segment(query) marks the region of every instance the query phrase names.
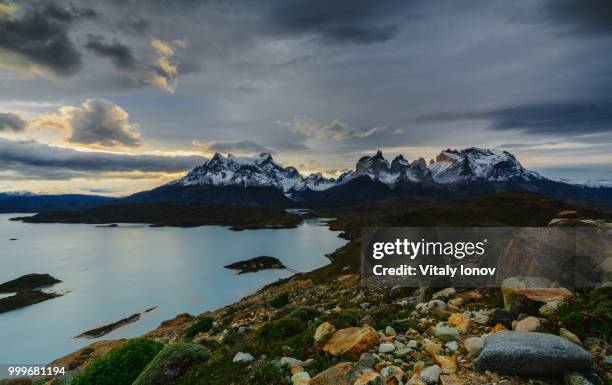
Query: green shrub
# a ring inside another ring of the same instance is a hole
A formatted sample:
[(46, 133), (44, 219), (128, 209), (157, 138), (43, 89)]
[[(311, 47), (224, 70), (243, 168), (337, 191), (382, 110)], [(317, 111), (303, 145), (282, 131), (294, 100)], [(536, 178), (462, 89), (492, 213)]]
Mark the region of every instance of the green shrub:
[(211, 355), (210, 351), (202, 346), (190, 343), (179, 342), (167, 346), (149, 363), (134, 382), (133, 385), (165, 385), (175, 383), (175, 380), (187, 372), (190, 368), (196, 364), (205, 362)]
[(269, 305), (274, 308), (279, 309), (285, 307), (289, 302), (289, 293), (285, 292), (278, 295), (269, 302)]
[(204, 317), (199, 319), (191, 325), (189, 329), (185, 332), (186, 338), (192, 338), (201, 332), (206, 332), (210, 331), (213, 325), (214, 321), (213, 317)]
[(257, 330), (257, 337), (269, 341), (273, 340), (275, 341), (284, 339), (299, 334), (304, 331), (305, 324), (300, 319), (289, 317), (285, 317), (278, 320), (266, 323)]
[(72, 380), (71, 385), (131, 385), (145, 367), (163, 348), (162, 344), (143, 338), (128, 341), (122, 345), (114, 348), (105, 355), (94, 360), (77, 376)]
[(344, 309), (341, 313), (334, 317), (332, 323), (339, 329), (356, 326), (361, 326), (361, 320), (365, 314), (362, 311), (353, 309)]
[(289, 317), (296, 318), (306, 322), (311, 320), (317, 317), (321, 314), (318, 310), (312, 308), (306, 307), (302, 307), (295, 309), (288, 314)]
[(604, 337), (609, 336), (612, 331), (609, 326), (612, 324), (612, 288), (600, 288), (592, 290), (576, 290), (574, 300), (563, 304), (559, 307), (556, 319), (557, 327), (563, 327), (577, 334), (581, 339), (589, 336)]
[(260, 366), (253, 370), (247, 382), (248, 385), (263, 385), (276, 384), (289, 383), (288, 379), (283, 376), (281, 368), (280, 368), (271, 361), (266, 361)]

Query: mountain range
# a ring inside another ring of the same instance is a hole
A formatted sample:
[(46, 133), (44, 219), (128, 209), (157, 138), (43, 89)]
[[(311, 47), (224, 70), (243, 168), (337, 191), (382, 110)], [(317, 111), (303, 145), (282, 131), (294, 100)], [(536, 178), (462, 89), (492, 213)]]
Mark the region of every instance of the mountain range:
[(65, 209), (79, 209), (114, 203), (167, 202), (186, 204), (198, 203), (272, 207), (336, 207), (406, 195), (417, 196), (442, 196), (451, 195), (456, 198), (465, 198), (493, 193), (523, 190), (535, 192), (569, 201), (603, 204), (612, 204), (612, 182), (606, 181), (589, 182), (582, 184), (549, 179), (533, 171), (525, 169), (511, 152), (493, 149), (469, 148), (461, 150), (445, 150), (428, 162), (421, 158), (409, 162), (401, 154), (389, 162), (380, 151), (371, 156), (363, 156), (357, 162), (354, 170), (343, 173), (336, 179), (324, 177), (320, 172), (304, 176), (294, 167), (285, 167), (275, 162), (270, 154), (264, 153), (251, 157), (216, 154), (204, 163), (190, 171), (183, 177), (160, 187), (121, 198), (113, 198), (85, 195), (42, 196), (23, 194), (0, 194), (0, 212), (26, 212)]
[(486, 195), (490, 193), (523, 190), (536, 192), (566, 200), (608, 204), (612, 202), (612, 184), (600, 181), (596, 183), (578, 184), (549, 179), (524, 168), (511, 152), (492, 149), (469, 148), (462, 150), (446, 150), (428, 162), (421, 158), (409, 162), (401, 154), (389, 162), (380, 151), (371, 156), (364, 156), (357, 161), (354, 171), (345, 172), (336, 179), (326, 178), (317, 172), (304, 177), (295, 167), (284, 167), (275, 162), (270, 154), (263, 153), (253, 157), (224, 156), (218, 153), (203, 164), (195, 168), (182, 178), (152, 190), (138, 193), (122, 200), (130, 202), (156, 202), (167, 201), (189, 203), (213, 203), (272, 206), (336, 207), (404, 195), (423, 196), (452, 194), (457, 197)]

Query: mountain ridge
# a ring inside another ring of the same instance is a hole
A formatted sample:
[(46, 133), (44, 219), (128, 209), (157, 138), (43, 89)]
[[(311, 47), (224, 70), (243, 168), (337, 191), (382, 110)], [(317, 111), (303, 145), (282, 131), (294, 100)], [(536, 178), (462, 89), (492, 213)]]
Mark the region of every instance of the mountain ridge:
[(502, 150), (471, 147), (462, 150), (446, 149), (428, 163), (423, 157), (409, 161), (402, 155), (397, 156), (389, 162), (380, 150), (374, 154), (359, 157), (353, 170), (345, 172), (337, 178), (327, 178), (319, 172), (304, 176), (294, 166), (285, 167), (276, 162), (270, 153), (262, 153), (251, 157), (216, 154), (210, 159), (191, 170), (183, 177), (156, 188), (120, 198), (80, 195), (65, 195), (51, 196), (20, 193), (0, 193), (0, 212), (32, 212), (62, 210), (80, 210), (105, 204), (147, 203), (212, 204), (269, 207), (340, 207), (399, 196), (443, 196), (461, 199), (501, 192), (530, 191), (569, 201), (608, 205), (612, 205), (612, 182), (599, 180), (582, 184), (567, 181), (550, 179), (525, 168), (513, 154)]
[(575, 184), (552, 180), (522, 166), (513, 154), (502, 150), (471, 147), (463, 150), (446, 149), (428, 164), (423, 157), (409, 161), (399, 154), (390, 163), (379, 150), (374, 155), (359, 157), (354, 170), (343, 173), (337, 179), (327, 178), (317, 173), (304, 176), (294, 167), (284, 167), (277, 163), (268, 152), (251, 157), (216, 154), (209, 160), (187, 173), (184, 177), (152, 190), (135, 194), (122, 200), (130, 202), (147, 201), (197, 202), (288, 207), (293, 206), (319, 207), (324, 206), (343, 206), (401, 195), (421, 196), (447, 194), (478, 196), (490, 193), (523, 190), (550, 195), (561, 199), (611, 204), (612, 200), (612, 183), (599, 181), (595, 184)]

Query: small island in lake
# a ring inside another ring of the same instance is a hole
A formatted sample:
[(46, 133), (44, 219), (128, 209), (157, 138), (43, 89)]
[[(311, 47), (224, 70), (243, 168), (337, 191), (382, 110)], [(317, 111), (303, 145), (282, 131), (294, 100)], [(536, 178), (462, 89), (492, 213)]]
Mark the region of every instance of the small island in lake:
[(0, 299), (0, 313), (6, 312), (28, 306), (61, 296), (62, 294), (44, 292), (39, 289), (62, 282), (48, 274), (28, 274), (7, 282), (0, 284), (0, 294), (15, 293), (14, 295)]
[(234, 263), (223, 267), (230, 269), (239, 271), (238, 274), (241, 274), (253, 272), (257, 272), (261, 270), (272, 269), (286, 269), (286, 266), (278, 259), (274, 257), (268, 256), (260, 256), (247, 260)]
[(158, 308), (156, 306), (146, 310), (142, 313), (136, 313), (130, 316), (109, 324), (89, 330), (78, 335), (73, 338), (83, 338), (92, 339), (101, 337), (123, 326), (130, 324), (139, 320), (142, 314), (150, 312)]

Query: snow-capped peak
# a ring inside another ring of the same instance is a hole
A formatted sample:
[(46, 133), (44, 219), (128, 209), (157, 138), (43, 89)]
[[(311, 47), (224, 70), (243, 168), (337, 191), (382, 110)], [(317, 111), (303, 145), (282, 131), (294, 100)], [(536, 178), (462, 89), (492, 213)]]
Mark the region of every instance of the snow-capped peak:
[(287, 194), (291, 190), (304, 188), (305, 184), (304, 179), (296, 169), (292, 167), (285, 168), (274, 162), (272, 156), (268, 153), (262, 153), (253, 157), (241, 157), (230, 154), (224, 156), (218, 152), (213, 157), (202, 165), (195, 168), (178, 182), (185, 186), (204, 185), (226, 186), (235, 185), (246, 187), (251, 186), (272, 186), (277, 187)]
[[(544, 178), (533, 172), (526, 170), (513, 155), (505, 151), (492, 149), (468, 148), (463, 150), (444, 150), (429, 165), (422, 157), (410, 162), (401, 155), (396, 156), (391, 163), (385, 159), (381, 151), (377, 151), (374, 155), (361, 157), (356, 164), (355, 171), (345, 172), (335, 180), (326, 178), (318, 172), (304, 177), (295, 167), (284, 167), (276, 163), (269, 153), (264, 153), (251, 157), (216, 154), (202, 165), (195, 168), (184, 177), (175, 182), (184, 186), (212, 186), (275, 187), (282, 191), (287, 197), (299, 197), (301, 192), (306, 190), (321, 191), (346, 183), (358, 177), (367, 177), (393, 187), (405, 183), (411, 184), (420, 183), (459, 184), (477, 181), (489, 181), (493, 182), (512, 181), (518, 182)], [(591, 182), (590, 187), (612, 187), (612, 182)]]
[(312, 190), (317, 191), (322, 191), (334, 186), (336, 182), (334, 178), (326, 178), (320, 173), (313, 173), (304, 178), (306, 187)]
[(448, 149), (440, 153), (436, 158), (435, 162), (428, 165), (434, 179), (437, 183), (453, 183), (471, 180), (484, 179), (494, 181), (503, 181), (518, 177), (534, 176), (534, 174), (527, 171), (511, 153), (502, 150), (492, 149), (469, 148), (462, 150), (452, 150)]

